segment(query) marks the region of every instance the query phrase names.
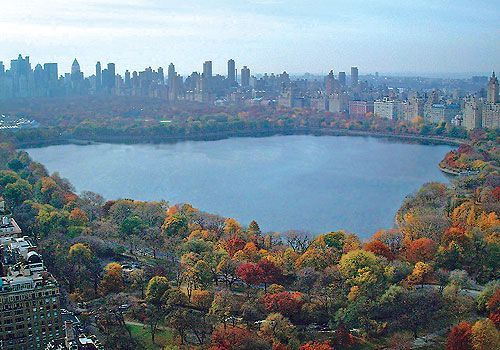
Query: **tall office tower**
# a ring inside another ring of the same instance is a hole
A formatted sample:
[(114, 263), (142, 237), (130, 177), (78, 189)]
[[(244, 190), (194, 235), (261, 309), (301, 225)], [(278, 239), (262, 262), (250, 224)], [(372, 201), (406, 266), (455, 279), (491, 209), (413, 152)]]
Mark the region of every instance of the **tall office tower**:
[(58, 67), (57, 63), (45, 63), (43, 68), (45, 73), (46, 79), (49, 83), (57, 82), (58, 78)]
[(213, 75), (212, 68), (212, 61), (205, 61), (203, 65), (203, 67), (202, 88), (203, 92), (212, 92), (212, 79)]
[(125, 75), (125, 85), (127, 88), (131, 88), (131, 75), (129, 70), (126, 70)]
[(206, 78), (211, 79), (213, 75), (212, 70), (212, 61), (205, 61), (203, 65), (203, 74)]
[(108, 87), (109, 89), (113, 89), (115, 87), (116, 83), (116, 77), (115, 64), (113, 63), (108, 63), (107, 67), (108, 73)]
[(102, 69), (100, 61), (99, 60), (96, 64), (96, 71), (95, 76), (96, 74), (95, 86), (95, 90), (97, 91), (101, 90), (102, 84)]
[(102, 69), (102, 77), (101, 86), (103, 90), (108, 89), (109, 83), (109, 73), (107, 68), (103, 68), (105, 69)]
[(168, 67), (168, 86), (171, 87), (173, 86), (173, 81), (175, 78), (177, 74), (176, 75), (175, 67), (173, 63), (170, 63)]
[(236, 74), (235, 61), (232, 59), (231, 58), (228, 62), (228, 75), (227, 75), (230, 86), (232, 86), (236, 85)]
[(31, 66), (29, 60), (29, 56), (27, 56), (23, 59), (22, 55), (20, 53), (17, 60), (11, 60), (11, 68), (10, 70), (13, 77), (16, 78), (22, 76), (28, 77), (29, 72), (31, 72)]
[(325, 91), (327, 95), (329, 95), (333, 93), (336, 88), (336, 83), (333, 70), (331, 70), (329, 74), (325, 79)]
[[(182, 83), (182, 77), (176, 73), (175, 72), (175, 76), (173, 75), (170, 82), (169, 91), (169, 100), (173, 101), (177, 100), (179, 96)], [(170, 77), (169, 75), (169, 79), (170, 81)]]
[(493, 72), (492, 75), (489, 80), (487, 88), (487, 102), (490, 103), (498, 103), (499, 101), (499, 83), (497, 77), (495, 76), (495, 72)]
[(165, 82), (164, 71), (162, 67), (159, 67), (157, 71), (158, 75), (158, 79), (160, 84), (163, 85)]
[(358, 68), (356, 67), (351, 67), (351, 86), (353, 87), (357, 86), (359, 82), (358, 73)]
[(33, 77), (34, 79), (35, 86), (37, 89), (41, 89), (44, 84), (45, 86), (45, 77), (43, 69), (40, 63), (35, 66)]
[(339, 84), (343, 87), (347, 86), (346, 85), (346, 73), (344, 72), (339, 72), (338, 77)]
[(71, 71), (72, 80), (73, 79), (78, 78), (81, 72), (80, 66), (76, 58), (75, 58), (72, 64)]
[(0, 321), (0, 350), (44, 349), (49, 342), (62, 336), (62, 326), (60, 310), (60, 292), (58, 283), (45, 267), (41, 255), (37, 253), (36, 248), (28, 237), (22, 235), (21, 230), (5, 206), (4, 200), (0, 197)]
[(246, 66), (244, 66), (241, 70), (241, 86), (245, 88), (249, 87), (250, 85), (250, 69)]

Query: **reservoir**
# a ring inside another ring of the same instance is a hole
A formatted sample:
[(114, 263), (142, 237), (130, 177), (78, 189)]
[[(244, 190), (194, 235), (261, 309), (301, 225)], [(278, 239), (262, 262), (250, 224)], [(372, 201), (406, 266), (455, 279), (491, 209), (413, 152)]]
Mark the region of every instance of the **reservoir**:
[(128, 198), (142, 200), (167, 200), (170, 204), (189, 203), (201, 210), (234, 218), (246, 226), (252, 220), (256, 220), (263, 231), (305, 230), (315, 234), (343, 229), (367, 238), (380, 228), (392, 228), (395, 214), (405, 197), (427, 182), (448, 182), (448, 178), (438, 170), (437, 164), (452, 147), (444, 145), (428, 145), (404, 143), (369, 137), (300, 135), (302, 136), (277, 136), (262, 138), (233, 138), (216, 141), (189, 141), (167, 144), (123, 144), (61, 145), (26, 150), (34, 160), (44, 164), (50, 172), (59, 172), (61, 176), (69, 179), (79, 193), (86, 190), (99, 193), (107, 199)]

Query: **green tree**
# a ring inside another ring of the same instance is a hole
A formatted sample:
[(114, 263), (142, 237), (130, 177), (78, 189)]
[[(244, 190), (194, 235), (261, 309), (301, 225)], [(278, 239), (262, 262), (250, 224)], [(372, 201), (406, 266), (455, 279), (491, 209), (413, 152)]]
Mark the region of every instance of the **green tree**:
[(22, 179), (18, 179), (15, 183), (10, 183), (6, 185), (3, 192), (4, 198), (9, 206), (12, 208), (16, 207), (22, 204), (26, 200), (31, 199), (33, 193), (33, 189), (31, 185), (28, 181)]

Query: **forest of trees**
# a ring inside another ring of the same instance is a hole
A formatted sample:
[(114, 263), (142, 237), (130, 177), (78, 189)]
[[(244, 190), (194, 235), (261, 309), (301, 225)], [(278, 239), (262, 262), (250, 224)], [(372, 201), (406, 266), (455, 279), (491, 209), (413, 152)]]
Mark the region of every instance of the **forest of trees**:
[[(206, 213), (186, 204), (138, 201), (130, 199), (106, 200), (98, 194), (87, 192), (76, 194), (71, 184), (56, 173), (50, 175), (42, 165), (31, 160), (26, 152), (18, 151), (9, 143), (0, 144), (0, 191), (21, 228), (39, 245), (45, 263), (67, 293), (69, 304), (85, 303), (92, 312), (81, 314), (83, 324), (95, 324), (109, 349), (141, 349), (141, 343), (133, 336), (125, 322), (131, 320), (146, 326), (154, 343), (159, 330), (168, 329), (175, 334), (169, 349), (218, 349), (327, 350), (384, 348), (391, 349), (411, 349), (420, 336), (429, 335), (440, 344), (434, 347), (427, 344), (421, 349), (476, 350), (498, 349), (500, 345), (500, 294), (499, 273), (500, 251), (500, 175), (498, 171), (499, 148), (489, 135), (477, 133), (471, 146), (463, 146), (445, 157), (450, 166), (479, 169), (478, 175), (455, 178), (452, 184), (429, 183), (406, 199), (397, 213), (395, 227), (375, 232), (369, 240), (361, 241), (355, 234), (341, 231), (325, 233), (314, 237), (305, 232), (262, 233), (257, 222), (253, 221), (246, 226), (234, 220)], [(301, 123), (301, 114), (284, 117), (284, 122)], [(138, 268), (124, 268), (124, 260), (138, 262)], [(122, 304), (131, 305), (125, 314), (118, 310)], [(310, 122), (320, 125), (327, 121), (311, 118)], [(369, 120), (355, 125), (372, 125)], [(239, 120), (251, 120), (242, 115)]]
[[(273, 106), (209, 106), (205, 104), (185, 102), (179, 105), (170, 105), (164, 101), (152, 99), (128, 98), (100, 99), (96, 97), (87, 97), (78, 99), (21, 101), (3, 107), (4, 113), (33, 118), (41, 124), (40, 128), (23, 129), (12, 132), (2, 132), (5, 138), (16, 145), (37, 144), (66, 141), (75, 139), (92, 141), (113, 142), (158, 142), (178, 139), (217, 138), (242, 135), (265, 135), (283, 133), (316, 133), (336, 131), (379, 133), (395, 135), (413, 135), (457, 138), (462, 139), (468, 137), (465, 129), (445, 123), (436, 125), (425, 123), (423, 117), (417, 117), (410, 121), (376, 118), (372, 112), (361, 118), (352, 118), (345, 114), (337, 114), (309, 109), (284, 109)], [(489, 136), (493, 140), (496, 134), (492, 132)]]

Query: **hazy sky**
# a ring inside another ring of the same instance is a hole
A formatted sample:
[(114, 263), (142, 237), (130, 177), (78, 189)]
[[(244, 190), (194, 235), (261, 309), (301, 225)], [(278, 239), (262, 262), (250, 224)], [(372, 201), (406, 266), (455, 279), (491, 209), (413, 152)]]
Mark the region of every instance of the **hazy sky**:
[(146, 66), (159, 67), (174, 62), (181, 75), (200, 69), (204, 60), (214, 60), (214, 72), (225, 72), (227, 59), (234, 58), (238, 68), (246, 64), (255, 72), (302, 72), (323, 73), (333, 69), (337, 71), (348, 70), (351, 65), (358, 65), (361, 72), (408, 73), (488, 72), (500, 66), (500, 0), (239, 0), (7, 0), (0, 3), (0, 60), (8, 62), (19, 54), (30, 55), (33, 64), (54, 61), (60, 63), (60, 72), (68, 71), (72, 60), (77, 57), (85, 74), (92, 73), (96, 61), (117, 63), (117, 72), (142, 69)]

